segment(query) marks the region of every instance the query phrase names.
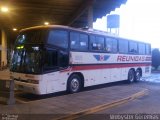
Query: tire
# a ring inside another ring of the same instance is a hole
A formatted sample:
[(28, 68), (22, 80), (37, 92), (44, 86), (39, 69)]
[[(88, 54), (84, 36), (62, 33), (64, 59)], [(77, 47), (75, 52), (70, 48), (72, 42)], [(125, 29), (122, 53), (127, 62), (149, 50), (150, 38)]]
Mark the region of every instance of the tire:
[(67, 91), (70, 93), (75, 93), (80, 91), (81, 89), (82, 84), (80, 80), (80, 77), (78, 75), (74, 74), (69, 78), (67, 85)]
[(133, 83), (135, 80), (135, 74), (134, 70), (130, 69), (132, 70), (129, 70), (128, 75), (128, 83)]
[(135, 82), (136, 82), (140, 81), (141, 77), (141, 73), (140, 70), (136, 70), (135, 78)]

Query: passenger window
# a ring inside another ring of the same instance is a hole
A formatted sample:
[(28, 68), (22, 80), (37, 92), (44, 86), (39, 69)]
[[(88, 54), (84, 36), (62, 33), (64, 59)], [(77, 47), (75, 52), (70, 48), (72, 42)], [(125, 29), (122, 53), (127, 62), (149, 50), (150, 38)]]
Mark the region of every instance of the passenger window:
[(111, 52), (116, 53), (117, 51), (117, 40), (113, 38), (106, 38), (105, 43), (106, 41), (106, 49), (104, 49), (108, 52)]
[(99, 51), (104, 50), (104, 38), (103, 37), (95, 36), (90, 36), (90, 49), (93, 50), (101, 50)]
[(151, 54), (151, 48), (150, 44), (146, 44), (146, 54), (149, 55)]
[(138, 44), (139, 54), (140, 54), (144, 55), (145, 53), (145, 44), (141, 43)]
[(70, 35), (70, 39), (71, 41), (70, 46), (71, 44), (71, 49), (76, 50), (80, 50), (85, 51), (83, 50), (88, 50), (88, 35), (84, 34), (80, 34), (75, 32), (71, 32)]
[(79, 34), (74, 32), (71, 32), (70, 35), (70, 40), (71, 44), (70, 42), (71, 49), (75, 50), (75, 49), (79, 48)]
[(128, 53), (128, 41), (126, 40), (119, 40), (119, 45), (118, 49), (119, 47), (119, 52), (122, 53)]
[(68, 48), (68, 32), (67, 31), (59, 30), (53, 30), (49, 32), (48, 43), (56, 46), (64, 48)]
[(62, 51), (62, 49), (59, 53), (59, 67), (63, 68), (67, 67), (69, 62), (69, 58), (67, 57), (69, 57), (67, 52), (66, 51)]
[(129, 52), (132, 53), (137, 53), (137, 42), (130, 41), (129, 44)]
[(112, 39), (110, 38), (106, 38), (106, 42), (105, 40), (106, 44), (106, 50), (107, 52), (111, 52), (112, 50)]
[(80, 49), (83, 50), (88, 50), (88, 36), (84, 34), (80, 34)]
[(117, 53), (117, 46), (118, 44), (116, 39), (112, 39), (112, 51), (113, 53)]
[(55, 50), (48, 50), (45, 52), (45, 56), (44, 59), (45, 57), (44, 62), (44, 70), (47, 70), (45, 71), (49, 70), (53, 70), (57, 68), (58, 66), (58, 52)]

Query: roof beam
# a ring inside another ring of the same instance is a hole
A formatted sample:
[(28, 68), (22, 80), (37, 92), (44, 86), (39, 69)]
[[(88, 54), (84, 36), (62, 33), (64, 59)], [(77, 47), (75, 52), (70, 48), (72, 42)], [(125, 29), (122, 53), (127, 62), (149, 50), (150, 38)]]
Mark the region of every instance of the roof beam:
[(81, 5), (80, 5), (78, 10), (75, 12), (76, 11), (72, 12), (75, 14), (72, 14), (72, 15), (68, 21), (65, 23), (70, 26), (71, 25), (85, 12), (86, 12), (86, 11), (91, 4), (92, 6), (94, 1), (95, 3), (95, 0), (84, 0)]

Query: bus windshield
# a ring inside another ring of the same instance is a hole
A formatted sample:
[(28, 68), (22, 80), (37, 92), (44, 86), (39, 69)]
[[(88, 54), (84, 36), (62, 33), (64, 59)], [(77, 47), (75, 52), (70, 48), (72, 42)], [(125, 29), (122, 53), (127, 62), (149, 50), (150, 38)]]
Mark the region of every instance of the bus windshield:
[(42, 30), (30, 30), (32, 31), (27, 31), (20, 33), (21, 34), (17, 37), (16, 41), (16, 45), (21, 44), (43, 44), (45, 42), (46, 38), (47, 30), (46, 31)]
[(34, 45), (28, 44), (30, 45), (17, 45), (15, 48), (13, 55), (11, 67), (11, 71), (15, 72), (28, 73), (33, 73), (37, 74), (42, 72), (42, 66), (41, 68), (42, 62), (41, 64), (42, 58), (42, 47), (39, 45)]

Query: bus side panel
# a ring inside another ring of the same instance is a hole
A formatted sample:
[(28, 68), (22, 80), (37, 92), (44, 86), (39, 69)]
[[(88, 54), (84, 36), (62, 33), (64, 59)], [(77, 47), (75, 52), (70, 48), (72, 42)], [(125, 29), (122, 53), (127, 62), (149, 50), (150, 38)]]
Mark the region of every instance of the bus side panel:
[(144, 66), (146, 67), (142, 67), (142, 77), (146, 77), (150, 76), (151, 72), (151, 66)]
[[(126, 80), (127, 78), (127, 74), (125, 74), (128, 69), (127, 67), (127, 69), (125, 68), (121, 69), (123, 68), (115, 68), (111, 69), (100, 69), (96, 70), (80, 71), (77, 72), (81, 72), (84, 76), (85, 79), (84, 86), (85, 87), (89, 86), (102, 84), (107, 83), (114, 82), (122, 80)], [(123, 75), (122, 73), (123, 70)]]
[(81, 72), (84, 76), (85, 80), (84, 83), (84, 87), (95, 85), (103, 84), (106, 83), (113, 82), (111, 78), (110, 77), (110, 69), (99, 69), (95, 70), (91, 70), (83, 71), (78, 71)]
[(65, 73), (61, 73), (59, 70), (58, 72), (54, 72), (46, 74), (43, 75), (43, 80), (46, 81), (47, 85), (46, 83), (47, 89), (47, 93), (50, 93), (62, 91), (66, 90), (66, 87), (68, 75)]
[(112, 82), (118, 81), (122, 79), (121, 77), (121, 73), (122, 69), (120, 68), (112, 68), (111, 70), (110, 68), (111, 77), (110, 78)]
[(97, 74), (94, 74), (98, 71), (94, 70), (86, 70), (82, 71), (78, 71), (81, 72), (83, 74), (84, 78), (84, 87), (95, 85), (95, 82)]
[(128, 73), (130, 68), (120, 68), (121, 70), (121, 76), (120, 74), (121, 80), (127, 80), (128, 78)]
[[(97, 69), (96, 72), (92, 73), (96, 75), (95, 79), (95, 83), (96, 85), (101, 84), (105, 83), (104, 82), (104, 76), (103, 72), (104, 74), (104, 69)], [(106, 82), (107, 82), (107, 81), (106, 80)]]
[(102, 84), (110, 82), (110, 74), (109, 70), (103, 69), (99, 69), (95, 70), (91, 70), (79, 71), (77, 72), (81, 72), (83, 74), (84, 78), (84, 87), (95, 85)]
[(112, 82), (111, 81), (111, 71), (108, 69), (102, 69), (101, 73), (100, 73), (102, 77), (101, 80), (101, 84), (106, 83)]

